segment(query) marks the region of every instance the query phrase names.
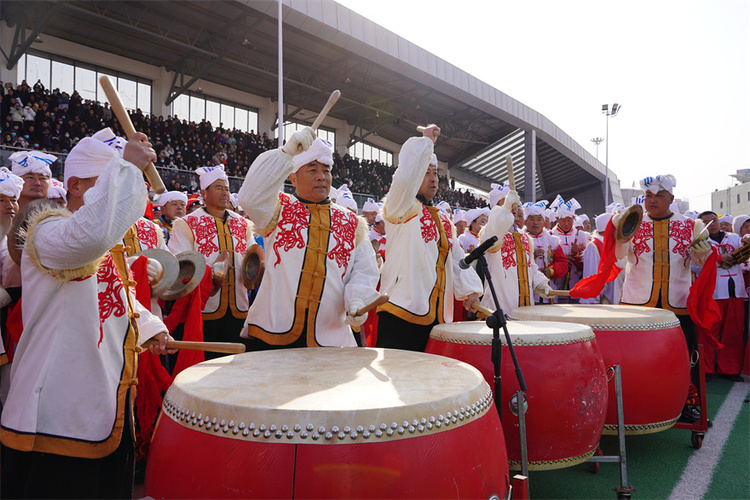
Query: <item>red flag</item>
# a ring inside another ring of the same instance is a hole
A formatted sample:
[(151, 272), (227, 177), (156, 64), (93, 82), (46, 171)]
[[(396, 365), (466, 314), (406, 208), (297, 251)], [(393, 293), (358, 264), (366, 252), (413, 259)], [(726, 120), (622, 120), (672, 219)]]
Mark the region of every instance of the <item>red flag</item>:
[(20, 340), (21, 335), (23, 331), (22, 308), (22, 297), (15, 303), (17, 304), (8, 306), (8, 313), (6, 321), (6, 328), (7, 332), (5, 346), (7, 358), (9, 363), (13, 361), (15, 347)]
[(615, 237), (615, 230), (611, 217), (605, 231), (603, 248), (600, 252), (600, 260), (597, 273), (582, 279), (570, 290), (570, 297), (587, 298), (599, 297), (606, 283), (614, 281), (622, 270), (615, 265), (617, 259), (615, 253), (616, 238)]
[(721, 312), (713, 296), (715, 291), (717, 267), (722, 260), (715, 247), (712, 246), (712, 252), (707, 258), (700, 273), (691, 286), (687, 302), (688, 313), (696, 325), (702, 328), (707, 332), (706, 337), (715, 349), (721, 349), (723, 346), (718, 340), (709, 333), (711, 329), (711, 325), (721, 320)]

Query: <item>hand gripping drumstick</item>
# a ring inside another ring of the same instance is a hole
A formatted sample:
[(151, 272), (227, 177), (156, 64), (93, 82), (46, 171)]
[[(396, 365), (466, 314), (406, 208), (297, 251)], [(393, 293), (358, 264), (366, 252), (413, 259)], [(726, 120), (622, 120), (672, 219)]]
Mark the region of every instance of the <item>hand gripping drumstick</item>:
[[(166, 349), (175, 349), (192, 350), (212, 352), (236, 354), (245, 352), (245, 345), (240, 343), (224, 342), (205, 342), (177, 341), (171, 340), (166, 343)], [(157, 340), (148, 340), (143, 345), (144, 348), (158, 344)]]
[(374, 308), (387, 302), (390, 297), (386, 294), (381, 294), (380, 296), (370, 303), (364, 306), (355, 313), (355, 316), (361, 316), (365, 314)]
[[(513, 168), (513, 164), (511, 154), (506, 155), (506, 164), (508, 175), (508, 181), (510, 190), (516, 191), (515, 185)], [(516, 209), (518, 204), (514, 204), (511, 208)]]
[[(417, 126), (416, 130), (422, 134), (427, 127), (421, 126)], [(434, 130), (433, 133), (434, 137), (436, 137), (436, 138), (440, 136), (440, 131), (438, 130)]]
[[(122, 127), (129, 140), (136, 132), (129, 116), (120, 98), (118, 93), (107, 76), (101, 76), (99, 81), (110, 103), (111, 108)], [(144, 172), (148, 181), (155, 193), (160, 194), (165, 192), (166, 188), (163, 182), (153, 164), (149, 163)]]
[(471, 307), (474, 310), (486, 316), (490, 316), (494, 313), (492, 311), (484, 307), (478, 302), (472, 302)]

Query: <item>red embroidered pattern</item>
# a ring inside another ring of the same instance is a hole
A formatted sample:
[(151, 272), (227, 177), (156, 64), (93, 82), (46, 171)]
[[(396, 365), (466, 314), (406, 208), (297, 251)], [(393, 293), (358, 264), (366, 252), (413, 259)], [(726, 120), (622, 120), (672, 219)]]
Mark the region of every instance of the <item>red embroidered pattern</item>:
[(426, 206), (423, 206), (422, 211), (422, 215), (420, 221), (422, 237), (425, 243), (428, 243), (433, 240), (437, 241), (439, 239), (437, 227), (435, 223), (434, 219), (428, 210)]
[(516, 259), (515, 242), (511, 232), (504, 235), (503, 242), (501, 248), (501, 253), (503, 266), (506, 270), (512, 267), (517, 267)]
[(449, 244), (449, 251), (452, 251), (453, 244), (452, 235), (452, 226), (450, 221), (446, 215), (441, 212), (439, 216), (440, 217), (444, 227)]
[(156, 248), (158, 244), (157, 231), (156, 227), (154, 223), (144, 219), (139, 219), (136, 224), (138, 238), (140, 242), (142, 250)]
[(305, 243), (302, 235), (302, 231), (308, 228), (309, 224), (310, 213), (304, 205), (300, 202), (292, 203), (290, 197), (280, 192), (279, 198), (281, 206), (281, 212), (277, 226), (278, 232), (273, 244), (273, 249), (276, 256), (276, 261), (274, 267), (280, 262), (279, 248), (281, 247), (285, 252), (295, 247), (301, 249), (305, 247)]
[(521, 242), (527, 257), (526, 259), (527, 263), (527, 267), (530, 267), (533, 259), (533, 257), (531, 254), (530, 240), (526, 234), (522, 234), (521, 237)]
[(636, 232), (632, 239), (633, 251), (637, 259), (641, 255), (644, 253), (650, 253), (651, 249), (649, 246), (649, 241), (652, 241), (654, 236), (653, 229), (653, 223), (649, 221), (644, 220)]
[(194, 217), (187, 217), (183, 219), (191, 229), (194, 235), (196, 244), (198, 245), (198, 251), (205, 256), (209, 256), (213, 253), (219, 251), (219, 247), (214, 240), (217, 235), (216, 226), (213, 216), (203, 216), (199, 215)]
[(674, 244), (672, 252), (684, 257), (687, 256), (689, 247), (692, 242), (693, 230), (694, 222), (691, 220), (686, 220), (684, 221), (670, 221), (669, 226), (669, 238)]
[(104, 259), (100, 264), (97, 271), (98, 294), (98, 298), (100, 325), (100, 333), (99, 346), (103, 339), (103, 332), (102, 325), (110, 316), (121, 317), (127, 311), (122, 299), (123, 284), (119, 276), (113, 259), (111, 254), (107, 253)]
[(331, 208), (331, 234), (335, 241), (335, 246), (328, 253), (328, 258), (335, 261), (342, 271), (342, 276), (346, 273), (347, 267), (355, 246), (355, 238), (358, 221), (357, 217), (351, 212)]
[(228, 223), (229, 229), (234, 241), (234, 251), (244, 255), (247, 247), (247, 221), (243, 218), (231, 218)]

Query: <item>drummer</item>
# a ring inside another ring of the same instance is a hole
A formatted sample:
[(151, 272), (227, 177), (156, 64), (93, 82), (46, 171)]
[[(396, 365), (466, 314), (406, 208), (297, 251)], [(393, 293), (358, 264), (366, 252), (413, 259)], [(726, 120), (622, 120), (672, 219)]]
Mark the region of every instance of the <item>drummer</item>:
[[(492, 210), (487, 225), (483, 228), (480, 237), (484, 241), (494, 236), (498, 236), (498, 243), (488, 250), (486, 254), (487, 264), (501, 310), (506, 314), (516, 307), (534, 305), (533, 293), (548, 300), (551, 292), (548, 278), (539, 271), (534, 255), (533, 245), (528, 234), (519, 231), (515, 222), (517, 211), (522, 209), (517, 191), (509, 189), (501, 194)], [(497, 309), (487, 279), (481, 305), (491, 310)]]
[[(677, 182), (673, 175), (659, 175), (640, 180), (641, 187), (645, 190), (645, 212), (642, 222), (631, 240), (625, 243), (617, 242), (616, 249), (618, 259), (626, 258), (625, 279), (622, 289), (621, 304), (662, 308), (674, 312), (680, 322), (690, 354), (697, 349), (695, 326), (687, 312), (687, 303), (691, 282), (690, 261), (701, 267), (711, 251), (711, 244), (705, 240), (693, 243), (695, 221), (669, 209), (674, 199), (673, 190)], [(682, 416), (683, 420), (694, 421), (700, 418), (700, 409), (692, 405), (684, 408)], [(697, 373), (693, 373), (693, 384), (698, 387)]]
[[(242, 335), (252, 337), (252, 350), (262, 350), (291, 347), (340, 346), (356, 346), (350, 326), (361, 326), (368, 314), (356, 315), (363, 307), (377, 299), (378, 272), (374, 250), (369, 240), (367, 222), (329, 199), (332, 178), (333, 150), (331, 143), (315, 136), (313, 128), (307, 127), (292, 134), (284, 146), (261, 154), (252, 164), (239, 194), (240, 204), (265, 240), (266, 269), (257, 297), (249, 311)], [(292, 196), (281, 191), (287, 176), (296, 190)]]
[(438, 189), (437, 160), (432, 153), (439, 129), (436, 125), (430, 125), (423, 131), (423, 138), (412, 137), (403, 145), (399, 154), (399, 165), (393, 176), (393, 181), (383, 206), (383, 217), (386, 221), (389, 255), (397, 257), (388, 258), (382, 268), (381, 291), (390, 297), (388, 302), (377, 309), (379, 317), (377, 346), (424, 351), (433, 325), (453, 321), (454, 297), (463, 301), (467, 310), (483, 291), (481, 282), (474, 269), (460, 269), (459, 262), (464, 256), (450, 218), (431, 203)]
[[(563, 252), (568, 260), (568, 267), (565, 275), (555, 277), (552, 281), (554, 290), (570, 290), (581, 278), (583, 266), (582, 253), (590, 239), (589, 234), (574, 228), (575, 211), (581, 207), (575, 198), (571, 198), (569, 201), (561, 203), (557, 209), (557, 226), (549, 232), (559, 239)], [(568, 302), (577, 303), (578, 299), (566, 297), (561, 297), (559, 302), (563, 303)]]

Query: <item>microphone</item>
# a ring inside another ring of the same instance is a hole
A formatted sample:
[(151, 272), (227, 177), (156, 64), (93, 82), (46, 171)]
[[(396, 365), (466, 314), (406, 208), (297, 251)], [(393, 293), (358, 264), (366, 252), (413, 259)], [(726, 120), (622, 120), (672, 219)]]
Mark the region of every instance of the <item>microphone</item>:
[(491, 247), (496, 244), (498, 240), (498, 236), (493, 236), (487, 240), (480, 245), (459, 261), (459, 267), (462, 269), (467, 269), (470, 267), (471, 263), (478, 259)]

